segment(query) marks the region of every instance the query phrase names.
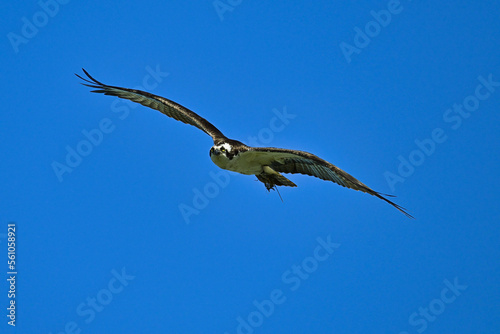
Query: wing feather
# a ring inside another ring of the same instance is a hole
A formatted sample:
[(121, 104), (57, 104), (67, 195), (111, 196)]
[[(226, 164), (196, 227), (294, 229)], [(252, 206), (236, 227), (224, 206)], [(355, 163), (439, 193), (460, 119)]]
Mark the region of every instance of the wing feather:
[(346, 172), (335, 166), (327, 161), (320, 158), (308, 152), (268, 147), (258, 147), (249, 149), (257, 155), (261, 154), (260, 162), (268, 165), (277, 172), (284, 173), (298, 173), (313, 176), (324, 180), (331, 181), (345, 187), (370, 194), (379, 198), (385, 201), (393, 206), (410, 218), (414, 218), (404, 208), (384, 197), (382, 193), (376, 192)]
[(97, 93), (102, 93), (106, 95), (116, 96), (120, 98), (129, 100), (159, 111), (164, 114), (174, 119), (190, 125), (193, 125), (211, 136), (214, 142), (222, 140), (226, 138), (216, 127), (205, 119), (194, 112), (173, 101), (144, 91), (107, 85), (102, 83), (95, 79), (84, 69), (82, 69), (88, 79), (76, 74), (81, 79), (84, 81), (83, 85), (96, 89), (91, 91)]

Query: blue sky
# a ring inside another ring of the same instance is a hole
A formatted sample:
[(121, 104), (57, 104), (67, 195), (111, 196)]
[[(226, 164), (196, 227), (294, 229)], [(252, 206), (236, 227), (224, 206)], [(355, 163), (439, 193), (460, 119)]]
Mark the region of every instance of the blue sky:
[[(500, 333), (499, 207), (500, 5), (495, 2), (455, 1), (451, 2), (385, 1), (254, 2), (250, 1), (88, 2), (44, 0), (28, 2), (2, 2), (0, 55), (2, 86), (0, 228), (1, 272), (7, 277), (7, 224), (16, 224), (16, 327), (8, 326), (9, 287), (5, 279), (0, 283), (1, 333)], [(225, 173), (208, 158), (212, 140), (201, 131), (168, 118), (156, 111), (99, 94), (91, 94), (75, 75), (83, 67), (103, 83), (134, 88), (141, 87), (182, 104), (210, 120), (229, 137), (255, 145), (307, 150), (337, 165), (377, 191), (396, 195), (395, 201), (417, 218), (413, 221), (377, 198), (308, 176), (290, 175), (299, 188), (280, 188), (283, 201), (251, 176)]]

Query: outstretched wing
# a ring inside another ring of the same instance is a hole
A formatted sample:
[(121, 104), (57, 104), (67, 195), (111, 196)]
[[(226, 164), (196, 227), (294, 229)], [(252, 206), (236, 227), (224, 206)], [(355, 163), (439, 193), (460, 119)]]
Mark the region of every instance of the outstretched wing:
[(215, 126), (197, 114), (177, 103), (170, 100), (144, 91), (119, 87), (106, 85), (96, 80), (84, 69), (82, 69), (88, 78), (87, 79), (75, 73), (78, 77), (86, 82), (81, 84), (93, 88), (97, 88), (91, 92), (102, 93), (114, 96), (121, 98), (130, 100), (159, 111), (168, 116), (184, 123), (192, 125), (200, 129), (212, 137), (215, 142), (226, 138)]
[(283, 173), (298, 173), (317, 177), (324, 180), (331, 181), (348, 188), (364, 192), (377, 197), (387, 202), (396, 208), (410, 218), (414, 218), (402, 207), (383, 196), (392, 196), (380, 193), (373, 190), (349, 174), (330, 163), (308, 152), (285, 149), (264, 147), (257, 147), (255, 148), (250, 148), (246, 154), (253, 155), (253, 159), (258, 160), (261, 164), (269, 166), (275, 171)]

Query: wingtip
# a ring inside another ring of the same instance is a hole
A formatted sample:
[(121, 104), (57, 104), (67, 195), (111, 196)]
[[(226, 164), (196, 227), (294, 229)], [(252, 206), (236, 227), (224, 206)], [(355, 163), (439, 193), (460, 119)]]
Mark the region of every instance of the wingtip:
[(92, 78), (88, 72), (82, 67), (82, 71), (89, 77)]
[(410, 214), (405, 208), (393, 202), (385, 197), (383, 196), (395, 197), (397, 197), (393, 195), (389, 195), (376, 192), (375, 191), (375, 195), (381, 199), (382, 199), (393, 206), (401, 212), (407, 217), (411, 219), (415, 220), (415, 217)]
[(398, 205), (394, 203), (393, 204), (394, 206), (407, 217), (411, 219), (415, 220), (415, 217), (410, 214), (405, 208)]
[(415, 220), (417, 219), (406, 211), (402, 210), (400, 211), (404, 213), (402, 214), (406, 214), (404, 215), (406, 216), (410, 219)]
[[(83, 77), (76, 73), (74, 73), (79, 79), (84, 80), (85, 80)], [(82, 82), (81, 84), (83, 84)]]
[[(86, 82), (87, 83), (80, 83), (87, 86), (92, 87), (98, 88), (105, 85), (97, 80), (88, 73), (90, 72), (86, 71), (82, 66), (82, 70), (87, 77), (88, 78), (85, 78), (82, 76), (76, 73), (75, 74), (77, 77)], [(93, 86), (89, 86), (88, 84), (95, 85)]]

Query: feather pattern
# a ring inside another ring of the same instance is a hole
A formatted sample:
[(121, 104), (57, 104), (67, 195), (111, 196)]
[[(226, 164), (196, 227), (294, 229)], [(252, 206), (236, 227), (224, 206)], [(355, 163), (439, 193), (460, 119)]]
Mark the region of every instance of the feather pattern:
[(261, 157), (261, 161), (266, 161), (271, 168), (277, 172), (294, 174), (297, 173), (316, 177), (327, 181), (331, 181), (345, 187), (370, 194), (379, 198), (387, 202), (396, 208), (410, 218), (414, 218), (402, 207), (383, 196), (389, 196), (373, 190), (346, 172), (332, 164), (310, 153), (302, 151), (276, 148), (266, 147), (255, 147), (248, 150), (255, 152), (268, 153), (268, 158)]
[(214, 143), (218, 143), (228, 139), (216, 127), (205, 119), (194, 112), (173, 101), (144, 91), (107, 85), (100, 82), (94, 78), (84, 69), (82, 69), (88, 79), (76, 74), (74, 74), (87, 83), (81, 84), (93, 88), (97, 88), (92, 92), (119, 97), (120, 98), (127, 99), (159, 111), (164, 114), (174, 119), (196, 127), (203, 131), (212, 137)]

